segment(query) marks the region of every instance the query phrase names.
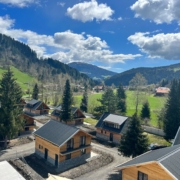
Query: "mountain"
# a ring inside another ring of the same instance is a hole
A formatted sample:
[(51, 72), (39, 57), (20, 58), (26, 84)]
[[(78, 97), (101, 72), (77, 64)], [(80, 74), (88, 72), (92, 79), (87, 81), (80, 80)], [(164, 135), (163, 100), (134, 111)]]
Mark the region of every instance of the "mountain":
[(73, 68), (77, 69), (78, 71), (87, 75), (91, 78), (94, 79), (107, 79), (105, 78), (110, 77), (116, 74), (115, 72), (109, 71), (102, 68), (98, 67), (97, 66), (85, 63), (77, 62), (71, 62), (73, 63), (69, 63), (68, 65)]
[(0, 34), (0, 64), (1, 68), (6, 69), (8, 64), (15, 67), (20, 70), (20, 71), (25, 72), (34, 77), (40, 81), (44, 83), (50, 83), (50, 82), (59, 84), (64, 85), (67, 78), (70, 79), (70, 82), (76, 84), (83, 83), (81, 84), (87, 83), (92, 86), (94, 85), (94, 81), (86, 75), (81, 73), (75, 69), (67, 65), (56, 60), (50, 59), (52, 58), (43, 59), (39, 59), (36, 54), (30, 47), (25, 44), (15, 40), (12, 38), (2, 34)]
[(166, 66), (150, 68), (143, 68), (145, 67), (138, 68), (134, 68), (130, 70), (120, 73), (117, 74), (105, 80), (105, 84), (107, 85), (111, 85), (113, 84), (117, 86), (121, 83), (124, 85), (129, 85), (129, 81), (134, 77), (136, 73), (140, 73), (145, 77), (148, 82), (148, 84), (159, 83), (163, 78), (168, 80), (172, 80), (174, 78), (180, 78), (180, 63), (177, 64)]

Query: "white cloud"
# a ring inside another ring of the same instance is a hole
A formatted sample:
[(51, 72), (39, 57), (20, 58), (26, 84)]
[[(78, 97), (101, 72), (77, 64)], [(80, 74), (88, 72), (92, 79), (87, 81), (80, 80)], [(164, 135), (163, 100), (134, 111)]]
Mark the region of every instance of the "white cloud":
[(119, 17), (118, 20), (121, 21), (122, 19), (122, 17)]
[(165, 23), (170, 23), (174, 20), (178, 22), (180, 25), (180, 1), (178, 0), (138, 0), (130, 7), (134, 12), (135, 10), (135, 17), (140, 17), (144, 19), (149, 19), (153, 21), (158, 24)]
[(179, 48), (180, 42), (180, 33), (174, 33), (166, 34), (162, 33), (155, 35), (151, 36), (151, 34), (149, 33), (141, 33), (139, 32), (132, 35), (127, 39), (132, 43), (136, 45), (140, 48), (141, 51), (146, 53), (152, 58), (162, 58), (168, 60), (180, 60), (180, 52)]
[(67, 15), (68, 15), (73, 19), (75, 19), (83, 22), (92, 21), (95, 19), (98, 21), (109, 20), (111, 20), (111, 17), (114, 12), (112, 9), (105, 4), (98, 4), (96, 0), (92, 0), (88, 2), (87, 1), (74, 5), (71, 9), (70, 6), (67, 10)]
[[(36, 51), (39, 57), (51, 57), (65, 63), (74, 62), (72, 61), (81, 62), (86, 62), (86, 63), (95, 61), (113, 63), (119, 63), (117, 62), (123, 63), (125, 60), (134, 59), (141, 56), (140, 54), (115, 54), (109, 50), (109, 46), (105, 41), (100, 38), (89, 35), (83, 32), (79, 34), (74, 33), (69, 30), (64, 32), (58, 32), (54, 34), (54, 36), (41, 35), (29, 30), (26, 31), (21, 29), (17, 29), (13, 28), (15, 21), (11, 19), (7, 16), (3, 17), (0, 16), (0, 32), (28, 44), (32, 49)], [(49, 48), (51, 51), (50, 53)]]
[(111, 66), (97, 66), (100, 68), (108, 70), (111, 69)]
[(25, 7), (31, 5), (29, 4), (37, 3), (37, 0), (0, 0), (0, 3), (11, 5), (21, 7)]
[(57, 5), (61, 5), (59, 6), (64, 7), (65, 3), (63, 2), (58, 2)]

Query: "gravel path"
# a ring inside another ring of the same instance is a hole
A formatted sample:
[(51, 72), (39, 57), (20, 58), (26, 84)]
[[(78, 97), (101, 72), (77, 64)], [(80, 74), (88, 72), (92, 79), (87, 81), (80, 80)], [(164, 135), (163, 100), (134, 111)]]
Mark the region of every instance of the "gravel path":
[(81, 176), (77, 178), (74, 179), (77, 180), (109, 180), (115, 180), (120, 179), (120, 174), (119, 172), (114, 170), (115, 167), (120, 164), (127, 161), (128, 160), (130, 160), (130, 158), (128, 158), (121, 156), (118, 155), (117, 148), (108, 148), (102, 145), (99, 145), (92, 143), (93, 146), (98, 149), (107, 153), (110, 153), (113, 157), (114, 155), (114, 161), (106, 166), (103, 167), (92, 172), (90, 172)]

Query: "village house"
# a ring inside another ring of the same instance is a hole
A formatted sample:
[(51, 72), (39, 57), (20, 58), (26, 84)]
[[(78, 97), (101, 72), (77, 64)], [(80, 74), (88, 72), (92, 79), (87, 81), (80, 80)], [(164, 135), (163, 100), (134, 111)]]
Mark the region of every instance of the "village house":
[(34, 116), (45, 115), (49, 113), (50, 108), (43, 102), (39, 100), (32, 99), (32, 100), (27, 102), (24, 108), (24, 111), (25, 113), (31, 115), (29, 116)]
[(128, 117), (112, 114), (105, 112), (101, 117), (96, 125), (96, 137), (100, 139), (102, 139), (108, 141), (114, 142), (116, 144), (120, 144), (120, 141), (123, 134), (127, 131), (129, 123), (131, 119)]
[(103, 91), (104, 90), (104, 86), (95, 86), (93, 89), (93, 91)]
[(170, 89), (166, 87), (160, 87), (156, 88), (155, 92), (155, 96), (163, 96), (168, 95), (168, 94), (170, 91)]
[(32, 133), (35, 127), (35, 125), (34, 118), (28, 114), (27, 115), (24, 111), (23, 115), (22, 115), (25, 121), (24, 128), (20, 133), (20, 134), (27, 133)]
[[(86, 118), (82, 111), (78, 108), (77, 107), (73, 107), (72, 106), (71, 111), (73, 118), (73, 120), (67, 122), (67, 124), (72, 125), (78, 125), (83, 124), (84, 120), (84, 118)], [(51, 119), (55, 120), (60, 121), (61, 109), (61, 105), (58, 105), (51, 114)], [(62, 121), (61, 122), (65, 123), (66, 122)]]
[(179, 180), (180, 178), (180, 145), (176, 145), (174, 146), (173, 146), (156, 150), (150, 151), (139, 156), (129, 161), (117, 166), (116, 168), (117, 170), (121, 170), (122, 174), (122, 180)]
[(49, 120), (45, 125), (40, 128), (34, 133), (35, 137), (35, 152), (37, 156), (43, 159), (50, 165), (54, 166), (58, 172), (66, 170), (81, 164), (85, 162), (90, 157), (91, 149), (91, 140), (92, 136), (78, 128), (56, 121), (52, 120)]

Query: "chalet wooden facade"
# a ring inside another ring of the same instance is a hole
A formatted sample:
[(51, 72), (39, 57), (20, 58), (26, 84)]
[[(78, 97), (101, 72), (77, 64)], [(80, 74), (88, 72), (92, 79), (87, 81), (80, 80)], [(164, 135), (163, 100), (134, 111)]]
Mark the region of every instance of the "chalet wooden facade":
[(23, 117), (25, 121), (25, 123), (24, 128), (22, 132), (33, 132), (33, 131), (35, 127), (35, 125), (34, 118), (25, 113), (24, 112)]
[[(68, 125), (78, 125), (83, 124), (85, 116), (82, 111), (78, 108), (77, 107), (73, 107), (72, 106), (71, 111), (73, 118), (73, 120), (67, 122)], [(60, 120), (61, 110), (61, 105), (58, 105), (51, 114), (51, 119), (58, 121), (60, 121), (64, 123), (65, 123), (62, 119), (62, 121)]]
[(121, 170), (122, 172), (122, 180), (179, 180), (180, 178), (180, 145), (176, 145), (176, 146), (169, 147), (151, 151), (137, 157), (131, 160), (116, 167), (116, 169)]
[(101, 117), (96, 125), (96, 137), (100, 139), (102, 139), (108, 141), (114, 142), (116, 144), (120, 144), (120, 141), (122, 136), (126, 131), (128, 127), (129, 121), (130, 123), (130, 118), (123, 116), (116, 115), (108, 113), (104, 113)]
[(49, 113), (50, 108), (43, 102), (39, 100), (36, 100), (32, 99), (31, 101), (27, 102), (24, 108), (24, 111), (25, 113), (31, 115), (29, 116), (34, 116), (45, 115)]
[(167, 96), (169, 94), (170, 90), (169, 88), (165, 87), (158, 87), (155, 91), (155, 96)]
[(91, 135), (75, 127), (67, 125), (57, 121), (51, 120), (50, 121), (40, 128), (34, 133), (35, 137), (35, 152), (37, 156), (43, 159), (51, 165), (55, 167), (58, 171), (64, 171), (68, 169), (81, 164), (85, 162), (86, 159), (90, 157), (91, 147)]

